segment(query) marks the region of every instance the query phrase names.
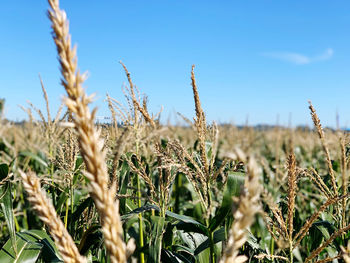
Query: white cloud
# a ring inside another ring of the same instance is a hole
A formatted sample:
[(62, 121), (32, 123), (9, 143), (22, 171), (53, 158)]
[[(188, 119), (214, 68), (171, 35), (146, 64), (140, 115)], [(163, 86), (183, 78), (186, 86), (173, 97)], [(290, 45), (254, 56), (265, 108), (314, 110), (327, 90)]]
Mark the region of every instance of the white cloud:
[(315, 62), (323, 61), (331, 59), (334, 53), (333, 49), (332, 48), (328, 48), (322, 53), (318, 55), (314, 56), (307, 56), (299, 53), (287, 52), (268, 52), (262, 53), (263, 56), (288, 62), (299, 65), (309, 64)]
[(326, 60), (331, 59), (334, 53), (333, 49), (332, 48), (328, 48), (325, 52), (313, 58), (313, 61), (322, 61)]

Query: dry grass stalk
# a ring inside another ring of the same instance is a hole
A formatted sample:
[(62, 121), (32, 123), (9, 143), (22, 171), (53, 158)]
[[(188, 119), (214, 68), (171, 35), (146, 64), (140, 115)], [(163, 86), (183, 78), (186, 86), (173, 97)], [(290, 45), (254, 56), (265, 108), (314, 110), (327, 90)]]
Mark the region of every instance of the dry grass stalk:
[(116, 142), (114, 149), (114, 154), (112, 164), (112, 182), (117, 182), (116, 184), (118, 188), (118, 178), (117, 174), (118, 168), (118, 164), (120, 157), (125, 145), (127, 140), (130, 133), (130, 129), (129, 128), (125, 128)]
[(86, 176), (89, 181), (89, 191), (94, 200), (102, 222), (102, 228), (105, 240), (105, 244), (113, 263), (120, 262), (126, 262), (126, 246), (123, 240), (123, 231), (118, 209), (118, 204), (114, 201), (115, 193), (115, 189), (108, 190), (108, 175), (105, 160), (106, 151), (102, 151), (103, 143), (99, 137), (100, 133), (96, 129), (94, 125), (94, 117), (97, 109), (90, 112), (88, 105), (92, 100), (92, 96), (87, 96), (82, 87), (85, 75), (81, 75), (77, 67), (77, 62), (76, 49), (71, 47), (71, 38), (69, 34), (69, 27), (65, 12), (59, 9), (59, 4), (58, 0), (48, 0), (51, 7), (49, 11), (49, 17), (52, 23), (53, 36), (59, 56), (59, 61), (61, 66), (62, 80), (62, 85), (64, 86), (68, 96), (65, 100), (66, 105), (73, 114), (74, 121), (78, 135), (78, 139), (82, 155), (87, 169)]
[(301, 171), (301, 173), (309, 177), (317, 186), (320, 190), (325, 196), (325, 197), (329, 198), (333, 195), (332, 194), (328, 187), (324, 182), (320, 176), (314, 168), (311, 168), (309, 172), (308, 170)]
[(341, 257), (341, 255), (336, 256), (331, 258), (328, 258), (316, 261), (315, 263), (325, 263), (330, 262), (334, 260), (342, 258)]
[[(343, 136), (340, 138), (341, 158), (341, 164), (342, 184), (342, 189), (343, 195), (346, 195), (348, 191), (347, 192), (348, 184), (347, 162), (346, 153), (345, 140), (345, 136)], [(342, 202), (342, 227), (345, 227), (346, 225), (346, 214), (345, 216), (346, 211), (346, 207), (347, 199), (343, 199)]]
[[(288, 243), (287, 245), (285, 239), (286, 241), (285, 235), (287, 234), (283, 232), (281, 228), (275, 226), (274, 222), (270, 216), (265, 212), (261, 212), (261, 216), (262, 215), (268, 231), (272, 237), (275, 241), (279, 248), (286, 248), (288, 247)], [(277, 231), (280, 236), (276, 235), (277, 233), (274, 233), (274, 229), (275, 230)], [(275, 229), (271, 228), (274, 227), (275, 227)]]
[(294, 154), (291, 154), (288, 158), (287, 162), (288, 168), (288, 221), (287, 219), (288, 227), (288, 233), (290, 244), (291, 248), (292, 246), (293, 224), (294, 211), (295, 205), (295, 200), (297, 184), (296, 179), (296, 162)]
[[(77, 157), (78, 153), (78, 146), (76, 137), (72, 130), (73, 129), (68, 129), (67, 150), (68, 159), (68, 163), (70, 163), (70, 168), (69, 170), (73, 172)], [(73, 122), (73, 118), (71, 113), (69, 113), (68, 117), (68, 121), (71, 122)]]
[(262, 259), (266, 259), (265, 258), (269, 260), (280, 259), (285, 261), (289, 261), (289, 259), (285, 257), (276, 255), (269, 255), (261, 253), (261, 254), (254, 256), (256, 258), (260, 260)]
[(167, 147), (163, 148), (160, 144), (156, 144), (155, 146), (155, 150), (157, 155), (158, 166), (159, 176), (160, 194), (161, 196), (160, 201), (162, 202), (160, 205), (163, 209), (164, 212), (167, 208), (169, 200), (169, 196), (170, 190), (171, 185), (175, 179), (176, 175), (176, 172), (171, 172), (171, 168), (174, 167), (179, 167), (179, 164), (173, 162), (171, 158), (169, 157), (170, 153), (170, 149)]
[(47, 93), (42, 79), (40, 75), (39, 76), (40, 82), (44, 97), (46, 105), (47, 114), (47, 118), (48, 126), (51, 127), (52, 120), (51, 117), (49, 106), (49, 102)]
[(293, 262), (293, 231), (294, 227), (293, 225), (293, 221), (295, 206), (295, 201), (297, 184), (296, 171), (296, 162), (294, 154), (292, 150), (294, 148), (291, 148), (291, 153), (289, 156), (287, 160), (288, 174), (288, 209), (287, 216), (288, 232), (289, 250), (290, 262)]
[[(210, 134), (210, 139), (212, 143), (212, 151), (211, 149), (212, 155), (209, 161), (209, 170), (211, 173), (214, 169), (214, 165), (216, 157), (218, 145), (219, 139), (219, 130), (217, 125), (214, 121), (212, 124), (212, 125), (209, 130)], [(211, 181), (213, 181), (216, 179), (215, 175), (213, 176), (211, 176)]]
[(63, 223), (58, 216), (55, 209), (52, 204), (41, 189), (39, 180), (35, 174), (31, 172), (27, 173), (20, 171), (20, 175), (23, 181), (24, 187), (28, 195), (28, 199), (37, 213), (39, 217), (45, 224), (49, 229), (49, 231), (54, 240), (60, 254), (65, 262), (70, 263), (82, 263), (87, 262), (86, 258), (80, 255), (78, 250), (72, 238), (64, 226)]
[(127, 161), (131, 171), (141, 177), (146, 183), (149, 186), (151, 195), (150, 200), (152, 203), (156, 204), (158, 200), (157, 201), (158, 198), (156, 192), (156, 188), (152, 181), (151, 177), (148, 175), (146, 171), (144, 166), (142, 166), (142, 164), (141, 160), (139, 156), (134, 155), (134, 158), (135, 156), (137, 163), (137, 167), (133, 162), (133, 161), (127, 158)]
[(152, 117), (149, 114), (147, 110), (147, 106), (146, 104), (147, 100), (144, 100), (143, 104), (143, 108), (140, 104), (135, 95), (134, 88), (134, 86), (131, 79), (131, 76), (125, 65), (121, 62), (120, 62), (125, 72), (129, 83), (131, 96), (132, 101), (135, 114), (135, 123), (139, 122), (138, 121), (137, 116), (137, 110), (139, 111), (147, 122), (150, 123), (153, 128), (156, 128), (156, 124)]
[[(131, 126), (133, 122), (132, 119), (133, 119), (132, 115), (127, 109), (124, 105), (115, 99), (111, 97), (108, 97), (108, 103), (112, 106), (112, 110), (113, 110), (112, 114), (115, 113), (124, 125), (125, 126)], [(114, 108), (117, 110), (116, 112), (114, 109)]]
[(61, 143), (57, 149), (57, 153), (56, 157), (54, 161), (55, 165), (61, 170), (62, 170), (66, 180), (69, 182), (69, 185), (72, 185), (73, 181), (73, 177), (75, 169), (77, 157), (78, 157), (79, 147), (77, 140), (77, 139), (74, 133), (71, 129), (67, 129), (66, 134), (65, 132), (64, 142)]
[(266, 191), (265, 191), (262, 196), (264, 201), (272, 212), (276, 220), (271, 220), (272, 223), (275, 227), (278, 232), (285, 238), (289, 237), (288, 236), (288, 234), (287, 225), (284, 219), (281, 211), (279, 207), (277, 207), (277, 206), (273, 200), (272, 196)]
[[(176, 161), (169, 162), (173, 164), (176, 163), (182, 165), (178, 167), (178, 170), (184, 173), (193, 186), (196, 192), (200, 199), (202, 205), (205, 210), (208, 211), (208, 197), (206, 183), (207, 178), (206, 177), (202, 170), (197, 163), (184, 147), (179, 141), (169, 141), (168, 146), (174, 153)], [(193, 165), (194, 169), (189, 169), (187, 162), (189, 162)]]
[(350, 258), (349, 254), (343, 254), (343, 258), (346, 263), (350, 263)]
[(322, 147), (324, 151), (326, 156), (326, 160), (328, 171), (331, 177), (332, 187), (333, 187), (334, 195), (338, 195), (338, 193), (336, 181), (334, 173), (333, 168), (331, 161), (330, 154), (327, 145), (326, 145), (324, 133), (321, 125), (320, 120), (310, 100), (309, 102), (309, 108), (311, 112), (311, 116), (318, 133), (319, 137), (321, 141)]
[(337, 197), (332, 197), (330, 198), (316, 211), (314, 213), (306, 222), (299, 231), (294, 237), (293, 239), (295, 240), (294, 247), (294, 248), (298, 246), (301, 241), (305, 236), (309, 230), (313, 223), (324, 210), (331, 205), (335, 204), (342, 200), (342, 199), (347, 198), (350, 196), (348, 195), (345, 195)]
[(46, 120), (44, 116), (44, 115), (41, 110), (36, 107), (29, 101), (26, 102), (34, 109), (34, 110), (39, 116), (41, 120), (44, 127), (44, 130), (47, 131), (49, 130), (49, 128)]
[(201, 158), (201, 161), (206, 175), (209, 176), (209, 165), (206, 153), (205, 141), (207, 129), (206, 131), (206, 121), (204, 112), (201, 106), (197, 87), (195, 77), (194, 70), (195, 66), (193, 64), (192, 66), (191, 77), (193, 93), (194, 96), (195, 106), (196, 115), (195, 124), (197, 130), (197, 134), (199, 142)]
[(317, 256), (321, 253), (323, 249), (325, 249), (328, 245), (332, 243), (334, 239), (340, 236), (350, 230), (350, 224), (340, 229), (336, 232), (331, 235), (329, 239), (320, 245), (317, 249), (313, 250), (309, 256), (304, 262), (305, 263), (309, 262), (311, 260)]
[[(122, 91), (127, 102), (128, 108), (127, 113), (128, 111), (128, 117), (130, 114), (130, 118), (131, 117), (129, 121), (130, 125), (136, 126), (135, 125), (135, 123), (138, 123), (138, 111), (135, 107), (133, 103), (132, 96), (130, 88), (126, 86), (122, 86)], [(136, 88), (138, 95), (139, 93), (139, 92), (135, 86), (135, 90)], [(137, 115), (136, 117), (134, 116)], [(123, 107), (124, 109), (124, 106)]]
[(191, 120), (179, 112), (177, 112), (177, 115), (181, 117), (181, 118), (189, 127), (193, 127), (193, 124)]
[(120, 61), (121, 64), (125, 71), (129, 84), (130, 87), (129, 92), (130, 92), (132, 101), (133, 107), (132, 107), (134, 111), (134, 124), (136, 125), (138, 122), (138, 115), (137, 108), (138, 110), (137, 103), (138, 102), (135, 95), (134, 86), (132, 81), (131, 76), (127, 69), (125, 65)]
[(244, 188), (239, 199), (238, 207), (234, 214), (234, 221), (231, 228), (227, 245), (223, 258), (219, 261), (222, 263), (242, 263), (247, 260), (247, 256), (238, 255), (240, 247), (247, 241), (246, 229), (251, 226), (255, 219), (255, 215), (260, 209), (260, 205), (259, 203), (261, 188), (259, 180), (259, 174), (257, 165), (253, 158), (249, 158), (247, 166), (247, 176), (245, 182)]
[(108, 107), (111, 113), (112, 118), (112, 122), (114, 126), (114, 137), (116, 138), (118, 134), (118, 125), (116, 116), (117, 114), (113, 106), (112, 100), (110, 96), (107, 93), (106, 97), (107, 96)]
[[(226, 158), (224, 158), (222, 162), (222, 163), (219, 168), (214, 174), (211, 178), (212, 181), (216, 181), (217, 177), (221, 174), (223, 174), (224, 170), (225, 170), (226, 166), (229, 162), (230, 161)], [(223, 178), (223, 182), (226, 182), (227, 178)], [(213, 164), (212, 167), (214, 166)]]
[(42, 129), (42, 133), (45, 134), (45, 138), (47, 145), (48, 153), (48, 157), (51, 162), (55, 162), (54, 158), (55, 146), (57, 146), (57, 143), (65, 130), (60, 128), (57, 124), (60, 120), (61, 113), (63, 108), (63, 104), (61, 104), (58, 110), (54, 119), (51, 118), (48, 95), (43, 82), (40, 75), (39, 76), (40, 82), (42, 90), (46, 105), (46, 111), (47, 113), (46, 120), (44, 115), (41, 110), (35, 107), (32, 103), (28, 101), (28, 103), (33, 110), (37, 112), (41, 120), (40, 126)]
[(342, 245), (341, 247), (342, 253), (341, 251), (342, 255), (342, 256), (344, 260), (346, 263), (350, 263), (350, 242), (348, 242), (347, 245), (346, 250)]
[(26, 113), (27, 113), (29, 120), (28, 119), (28, 124), (29, 128), (32, 128), (35, 121), (35, 119), (33, 115), (32, 110), (29, 108), (25, 108), (24, 106), (20, 105), (18, 106)]

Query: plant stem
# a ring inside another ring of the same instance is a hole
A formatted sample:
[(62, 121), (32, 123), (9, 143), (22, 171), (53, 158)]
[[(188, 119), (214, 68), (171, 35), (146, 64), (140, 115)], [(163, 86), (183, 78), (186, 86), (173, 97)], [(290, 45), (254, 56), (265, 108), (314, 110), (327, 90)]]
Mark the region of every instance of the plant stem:
[(208, 239), (209, 237), (210, 249), (210, 263), (215, 263), (216, 261), (215, 257), (214, 242), (214, 236), (212, 231), (208, 229), (210, 228), (209, 227), (210, 223), (209, 225), (210, 220), (207, 217), (206, 221), (206, 225), (209, 233)]
[[(214, 243), (213, 236), (213, 232), (211, 231), (209, 232), (210, 250), (210, 257), (211, 263), (215, 263), (216, 262), (215, 255)], [(208, 207), (208, 212), (209, 210), (208, 218), (210, 219), (211, 217), (211, 209), (212, 199), (210, 191), (211, 187), (210, 186), (210, 182), (208, 179), (207, 185), (207, 189)], [(210, 220), (207, 220), (207, 227), (209, 227), (209, 222)]]
[(67, 229), (68, 216), (69, 206), (69, 198), (67, 198), (66, 203), (66, 208), (64, 222), (65, 228)]
[[(139, 213), (139, 238), (140, 248), (143, 248), (144, 244), (143, 235), (143, 230), (142, 217), (142, 213)], [(141, 208), (141, 195), (140, 182), (139, 175), (137, 175), (137, 187), (138, 203), (138, 207)], [(144, 255), (144, 254), (142, 251), (140, 254), (140, 262), (143, 263), (145, 262)]]
[(24, 218), (23, 223), (25, 229), (28, 229), (28, 224), (27, 209), (25, 207), (25, 203), (23, 193), (24, 193), (24, 189), (23, 188), (20, 194), (20, 198), (24, 208), (23, 209), (23, 214)]
[[(144, 245), (143, 230), (142, 217), (142, 213), (139, 213), (138, 218), (139, 216), (139, 239), (140, 249), (142, 249)], [(137, 190), (138, 204), (138, 208), (141, 208), (142, 205), (141, 200), (141, 192), (140, 179), (138, 173), (137, 176)], [(135, 131), (136, 135), (136, 141), (135, 145), (136, 149), (136, 155), (138, 155), (139, 150), (138, 137), (138, 133), (137, 126), (134, 126)], [(140, 262), (143, 263), (145, 262), (144, 253), (142, 252), (140, 252)], [(135, 125), (137, 125), (137, 115), (135, 110)]]
[(16, 231), (17, 232), (21, 231), (20, 230), (20, 226), (19, 226), (17, 218), (14, 216), (14, 220)]
[[(270, 248), (270, 254), (273, 255), (274, 255), (274, 239), (271, 235)], [(272, 256), (272, 263), (274, 262), (274, 258)], [(274, 226), (272, 230), (273, 232), (274, 234)]]
[(180, 190), (182, 186), (182, 174), (180, 173), (176, 176), (175, 189), (175, 213), (180, 213)]
[(215, 263), (216, 261), (215, 257), (214, 242), (214, 234), (211, 230), (209, 233), (210, 249), (210, 261), (211, 263)]
[[(73, 174), (71, 177), (70, 187), (71, 189), (70, 188), (71, 194), (70, 193), (71, 200), (71, 216), (73, 215), (74, 209), (74, 187), (73, 183), (74, 175), (74, 171)], [(72, 219), (74, 218), (71, 218), (71, 229), (74, 229), (74, 221)]]

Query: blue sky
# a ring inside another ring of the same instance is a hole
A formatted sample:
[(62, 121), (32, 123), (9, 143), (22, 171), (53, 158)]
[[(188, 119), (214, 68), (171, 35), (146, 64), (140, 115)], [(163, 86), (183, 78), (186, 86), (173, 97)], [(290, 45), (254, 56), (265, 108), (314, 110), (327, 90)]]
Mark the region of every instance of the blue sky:
[[(106, 93), (119, 100), (125, 101), (120, 87), (127, 81), (118, 60), (122, 60), (127, 66), (135, 83), (143, 93), (148, 94), (150, 111), (156, 112), (163, 106), (163, 117), (164, 121), (178, 111), (191, 119), (194, 114), (194, 106), (190, 81), (191, 64), (195, 64), (200, 97), (209, 120), (243, 124), (248, 116), (250, 124), (266, 123), (274, 124), (278, 115), (281, 124), (287, 124), (291, 114), (293, 125), (311, 124), (307, 101), (311, 99), (324, 125), (335, 126), (335, 115), (339, 111), (341, 126), (350, 126), (349, 88), (350, 84), (350, 1), (304, 1), (207, 1), (203, 0), (121, 1), (78, 1), (61, 0), (61, 7), (65, 9), (69, 18), (73, 42), (78, 44), (78, 63), (81, 70), (89, 72), (89, 78), (85, 84), (88, 93), (97, 93), (95, 105), (99, 107), (98, 116), (109, 116), (108, 108), (104, 101)], [(2, 1), (0, 11), (0, 83), (1, 97), (6, 98), (6, 117), (15, 120), (23, 119), (27, 116), (17, 105), (27, 106), (27, 99), (43, 111), (45, 107), (38, 76), (40, 72), (46, 87), (53, 112), (57, 110), (65, 91), (59, 84), (59, 72), (56, 52), (50, 33), (50, 24), (46, 15), (47, 3), (43, 0)]]

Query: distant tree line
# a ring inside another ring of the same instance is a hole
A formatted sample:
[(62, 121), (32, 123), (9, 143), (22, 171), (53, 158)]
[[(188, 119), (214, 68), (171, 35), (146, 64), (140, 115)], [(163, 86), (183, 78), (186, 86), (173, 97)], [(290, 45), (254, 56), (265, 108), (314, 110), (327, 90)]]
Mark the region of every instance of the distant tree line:
[(0, 100), (0, 115), (2, 115), (4, 107), (5, 101), (4, 97), (3, 99), (2, 97)]

